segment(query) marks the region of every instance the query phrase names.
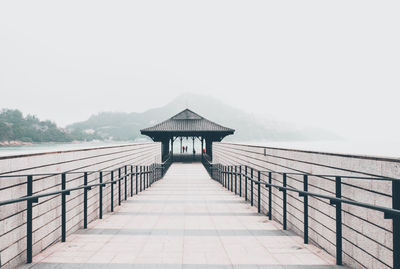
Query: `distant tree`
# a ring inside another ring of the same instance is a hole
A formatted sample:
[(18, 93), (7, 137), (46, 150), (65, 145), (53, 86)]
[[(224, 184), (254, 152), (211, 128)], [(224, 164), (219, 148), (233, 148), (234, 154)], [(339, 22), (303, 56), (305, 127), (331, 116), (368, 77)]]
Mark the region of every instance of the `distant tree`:
[(75, 140), (87, 140), (100, 139), (96, 134), (87, 135), (82, 131), (76, 131), (73, 135), (58, 127), (54, 122), (47, 120), (41, 121), (34, 115), (28, 115), (24, 117), (21, 111), (13, 109), (2, 109), (0, 112), (0, 141), (20, 140), (26, 142), (69, 142)]

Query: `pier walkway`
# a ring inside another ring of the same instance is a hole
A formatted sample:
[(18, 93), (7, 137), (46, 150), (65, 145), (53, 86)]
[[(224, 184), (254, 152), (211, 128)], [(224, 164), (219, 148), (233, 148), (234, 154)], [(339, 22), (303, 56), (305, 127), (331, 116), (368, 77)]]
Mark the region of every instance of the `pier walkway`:
[(344, 268), (335, 264), (335, 259), (315, 246), (303, 244), (302, 238), (287, 231), (282, 231), (280, 225), (257, 213), (257, 208), (252, 207), (241, 198), (228, 191), (217, 182), (211, 179), (201, 163), (173, 163), (163, 179), (154, 183), (152, 187), (130, 198), (112, 213), (105, 214), (102, 219), (90, 223), (87, 230), (80, 230), (68, 236), (66, 243), (57, 243), (34, 257), (33, 263), (21, 266), (21, 268), (141, 268), (145, 269), (156, 268), (198, 268), (202, 269), (223, 268), (249, 269), (253, 268), (296, 269), (308, 268), (319, 269)]

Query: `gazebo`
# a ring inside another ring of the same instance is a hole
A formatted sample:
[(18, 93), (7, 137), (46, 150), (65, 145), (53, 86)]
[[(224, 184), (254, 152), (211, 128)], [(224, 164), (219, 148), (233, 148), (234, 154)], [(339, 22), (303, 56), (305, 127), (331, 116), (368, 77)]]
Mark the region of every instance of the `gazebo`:
[(142, 135), (148, 136), (154, 141), (162, 143), (162, 157), (164, 161), (167, 158), (170, 152), (173, 153), (173, 144), (176, 139), (180, 137), (181, 147), (182, 151), (182, 137), (192, 137), (193, 141), (193, 149), (195, 137), (201, 141), (201, 148), (203, 153), (205, 141), (205, 150), (207, 155), (212, 159), (212, 142), (220, 142), (225, 136), (233, 134), (235, 130), (233, 129), (222, 126), (207, 119), (188, 109), (186, 109), (167, 120), (150, 127), (140, 130)]

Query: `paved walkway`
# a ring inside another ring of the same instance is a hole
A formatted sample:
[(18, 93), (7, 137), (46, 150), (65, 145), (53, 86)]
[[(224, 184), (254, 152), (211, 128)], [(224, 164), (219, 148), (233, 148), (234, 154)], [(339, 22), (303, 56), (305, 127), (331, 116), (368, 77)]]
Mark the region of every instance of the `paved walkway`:
[(125, 202), (111, 214), (106, 214), (103, 220), (98, 220), (90, 224), (88, 230), (81, 230), (67, 238), (67, 242), (56, 244), (35, 257), (32, 265), (23, 267), (42, 268), (164, 268), (168, 269), (177, 268), (221, 269), (230, 268), (245, 269), (258, 268), (291, 269), (308, 268), (319, 269), (344, 268), (334, 266), (335, 259), (314, 246), (302, 244), (302, 238), (281, 231), (281, 226), (256, 212), (256, 208), (252, 207), (241, 198), (227, 191), (215, 181), (210, 178), (201, 164), (184, 164), (174, 163), (165, 177), (150, 188)]

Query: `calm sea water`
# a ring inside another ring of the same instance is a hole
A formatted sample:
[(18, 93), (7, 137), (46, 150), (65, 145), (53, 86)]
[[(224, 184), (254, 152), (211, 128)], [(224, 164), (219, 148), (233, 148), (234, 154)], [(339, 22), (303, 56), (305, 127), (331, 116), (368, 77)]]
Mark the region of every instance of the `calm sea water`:
[[(315, 151), (336, 153), (385, 157), (400, 158), (400, 140), (378, 140), (354, 139), (352, 140), (318, 141), (297, 141), (275, 142), (260, 142), (253, 141), (240, 143), (253, 145), (273, 147)], [(87, 142), (83, 143), (73, 143), (51, 144), (39, 144), (23, 146), (0, 147), (0, 156), (4, 156), (43, 152), (47, 152), (67, 150), (71, 150), (75, 149), (117, 145), (132, 143), (133, 142)], [(185, 141), (184, 144), (189, 146), (189, 152), (191, 152), (192, 141)], [(200, 144), (196, 141), (196, 152), (200, 152)], [(174, 143), (175, 152), (179, 152), (179, 148), (178, 143)]]
[(350, 140), (319, 141), (303, 141), (271, 142), (249, 142), (248, 144), (282, 148), (305, 150), (323, 152), (346, 154), (361, 155), (380, 157), (400, 158), (400, 140), (378, 140), (356, 139)]
[(102, 142), (93, 142), (71, 143), (63, 143), (55, 144), (57, 143), (43, 144), (38, 144), (18, 146), (0, 146), (0, 156), (7, 156), (24, 154), (28, 154), (44, 152), (48, 152), (59, 151), (79, 149), (86, 148), (94, 148), (104, 146), (120, 145), (125, 144), (132, 143), (134, 142), (106, 142), (100, 141)]

